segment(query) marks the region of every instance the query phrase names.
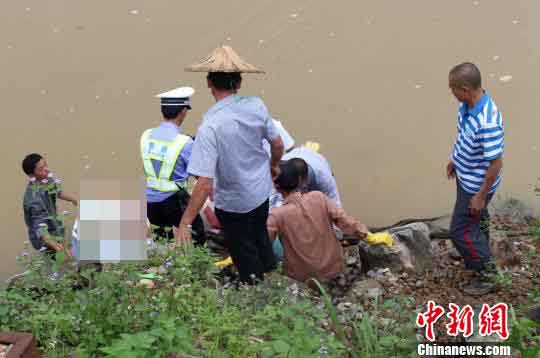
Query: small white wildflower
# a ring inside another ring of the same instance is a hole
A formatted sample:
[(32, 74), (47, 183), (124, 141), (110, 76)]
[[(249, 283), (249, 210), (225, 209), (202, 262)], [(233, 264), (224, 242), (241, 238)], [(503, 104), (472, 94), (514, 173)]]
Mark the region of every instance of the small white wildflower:
[(28, 252), (22, 252), (21, 255), (22, 257), (26, 257), (30, 255), (29, 254)]
[(42, 227), (47, 227), (47, 224), (43, 223), (41, 223), (37, 226)]
[(44, 184), (47, 184), (48, 183), (48, 179), (44, 179), (40, 181)]
[(61, 180), (60, 179), (56, 179), (53, 181), (57, 184), (61, 184)]
[(39, 252), (42, 252), (47, 251), (47, 247), (43, 246), (39, 249)]
[(36, 178), (34, 177), (30, 177), (29, 180), (30, 182), (34, 183), (36, 180)]
[(53, 172), (49, 172), (47, 176), (49, 178), (53, 178), (54, 177), (54, 173)]

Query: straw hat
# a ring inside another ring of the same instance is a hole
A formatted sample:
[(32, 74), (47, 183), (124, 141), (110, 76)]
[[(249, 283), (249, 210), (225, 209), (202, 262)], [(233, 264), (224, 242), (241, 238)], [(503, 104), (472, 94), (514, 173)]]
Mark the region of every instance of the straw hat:
[(248, 63), (239, 57), (237, 53), (229, 46), (222, 46), (217, 48), (206, 58), (199, 63), (188, 66), (185, 70), (189, 72), (226, 72), (255, 73), (265, 73), (264, 71)]

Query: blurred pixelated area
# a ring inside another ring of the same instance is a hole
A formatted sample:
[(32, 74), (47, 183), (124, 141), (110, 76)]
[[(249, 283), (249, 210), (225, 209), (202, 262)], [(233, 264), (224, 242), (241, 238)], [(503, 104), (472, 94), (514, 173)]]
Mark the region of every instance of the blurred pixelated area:
[(146, 237), (147, 230), (146, 217), (145, 184), (143, 178), (130, 180), (122, 179), (86, 179), (80, 183), (80, 208), (78, 228), (78, 242), (77, 255), (80, 262), (102, 262), (139, 261), (147, 259), (146, 248), (147, 250)]

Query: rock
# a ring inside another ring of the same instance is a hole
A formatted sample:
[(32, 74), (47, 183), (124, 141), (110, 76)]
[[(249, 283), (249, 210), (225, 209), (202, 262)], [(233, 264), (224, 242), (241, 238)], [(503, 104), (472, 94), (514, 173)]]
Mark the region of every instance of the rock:
[(358, 242), (360, 258), (365, 269), (367, 271), (383, 267), (393, 271), (401, 271), (405, 270), (409, 271), (420, 272), (433, 266), (433, 251), (429, 234), (429, 229), (427, 225), (423, 223), (413, 223), (400, 227), (396, 227), (389, 230), (394, 239), (394, 245), (391, 249), (383, 245), (370, 245), (363, 241)]
[(490, 235), (490, 240), (489, 242), (492, 253), (499, 267), (503, 268), (519, 266), (521, 263), (521, 258), (511, 240), (508, 239), (506, 232), (497, 230), (491, 230)]
[(151, 289), (155, 287), (155, 285), (153, 281), (149, 279), (140, 279), (138, 285), (142, 287), (146, 287)]
[(525, 222), (528, 217), (534, 216), (534, 213), (532, 209), (528, 207), (522, 202), (516, 199), (507, 199), (509, 200), (495, 202), (494, 209), (491, 213), (501, 218), (505, 221), (515, 224), (519, 224)]
[(362, 265), (362, 263), (360, 257), (358, 246), (354, 245), (355, 246), (349, 246), (344, 248), (344, 254), (346, 265), (351, 266), (349, 267), (357, 268), (361, 269)]
[(431, 239), (445, 239), (449, 238), (449, 230), (451, 219), (451, 215), (447, 215), (432, 221), (425, 221), (429, 229)]
[(531, 308), (527, 314), (527, 318), (528, 318), (532, 321), (536, 322), (540, 322), (540, 306), (536, 306), (536, 307)]
[(377, 298), (383, 294), (383, 292), (382, 288), (371, 288), (367, 290), (367, 297), (372, 298)]
[(356, 300), (361, 299), (366, 297), (373, 298), (380, 296), (383, 292), (383, 289), (380, 283), (375, 280), (371, 279), (364, 280), (355, 282), (353, 286), (350, 290), (347, 296), (351, 298), (351, 301), (354, 297)]

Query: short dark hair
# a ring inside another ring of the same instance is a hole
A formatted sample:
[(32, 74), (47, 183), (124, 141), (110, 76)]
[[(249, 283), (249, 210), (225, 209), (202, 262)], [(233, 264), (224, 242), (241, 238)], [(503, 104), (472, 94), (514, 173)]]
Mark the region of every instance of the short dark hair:
[(303, 159), (299, 158), (292, 158), (287, 162), (291, 162), (294, 166), (300, 178), (306, 178), (308, 174), (308, 168), (307, 164)]
[(170, 106), (161, 106), (161, 111), (164, 118), (168, 120), (172, 120), (176, 118), (181, 113), (184, 108), (189, 108), (186, 106), (172, 106), (168, 105)]
[(288, 192), (294, 191), (298, 186), (300, 182), (299, 174), (296, 167), (293, 162), (289, 161), (281, 161), (280, 164), (280, 175), (276, 178), (274, 182), (277, 188), (282, 190)]
[(480, 71), (476, 65), (469, 62), (465, 62), (455, 66), (450, 70), (449, 75), (452, 81), (456, 86), (463, 87), (467, 86), (473, 89), (478, 89), (482, 87), (481, 75)]
[(212, 82), (213, 86), (219, 90), (230, 90), (235, 91), (238, 87), (242, 79), (241, 74), (237, 72), (208, 72), (207, 79)]
[(22, 168), (25, 174), (29, 176), (34, 175), (34, 172), (38, 162), (43, 158), (40, 154), (36, 153), (32, 153), (30, 154), (29, 154), (23, 159), (22, 164)]

